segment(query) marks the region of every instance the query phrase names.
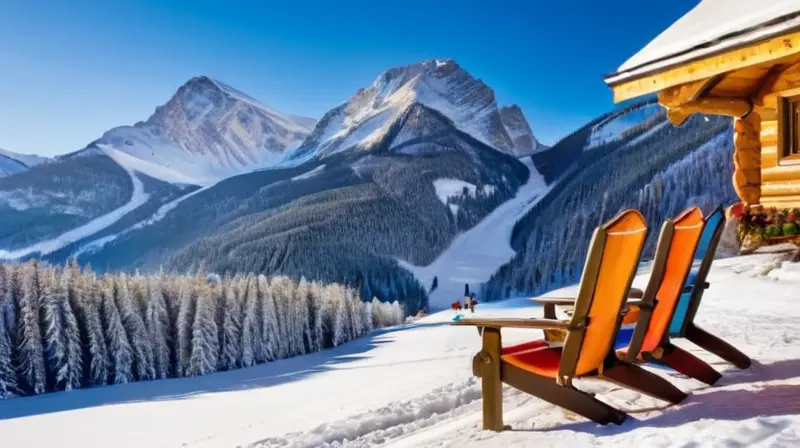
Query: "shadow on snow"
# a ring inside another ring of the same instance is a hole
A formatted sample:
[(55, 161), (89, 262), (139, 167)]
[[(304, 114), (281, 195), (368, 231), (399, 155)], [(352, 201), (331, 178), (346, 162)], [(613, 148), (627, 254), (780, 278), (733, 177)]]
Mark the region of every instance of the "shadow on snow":
[(368, 335), (335, 348), (315, 353), (270, 362), (251, 367), (210, 374), (204, 376), (133, 382), (127, 384), (111, 385), (4, 400), (0, 400), (0, 420), (16, 418), (102, 406), (151, 401), (188, 399), (203, 394), (237, 391), (272, 387), (302, 379), (337, 368), (341, 368), (348, 363), (368, 358), (365, 354), (375, 348), (394, 341), (390, 334), (399, 331), (447, 325), (450, 321), (418, 324), (408, 324), (376, 330)]

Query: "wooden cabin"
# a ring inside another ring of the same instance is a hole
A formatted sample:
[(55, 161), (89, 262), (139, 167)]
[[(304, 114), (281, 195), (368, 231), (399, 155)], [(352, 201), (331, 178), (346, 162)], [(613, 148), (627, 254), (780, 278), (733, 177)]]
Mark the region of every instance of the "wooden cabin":
[(734, 118), (734, 188), (744, 204), (783, 208), (800, 207), (800, 0), (702, 0), (699, 4), (662, 33), (605, 79), (613, 91), (615, 103), (655, 92), (660, 103), (667, 111), (668, 120), (679, 126), (695, 113), (730, 116)]

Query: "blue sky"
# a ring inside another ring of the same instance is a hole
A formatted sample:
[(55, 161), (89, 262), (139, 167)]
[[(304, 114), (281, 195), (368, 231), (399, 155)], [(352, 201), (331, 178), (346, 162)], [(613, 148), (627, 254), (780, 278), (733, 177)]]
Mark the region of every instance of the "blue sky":
[(693, 0), (650, 2), (639, 0), (493, 0), (309, 1), (305, 0), (219, 1), (44, 1), (6, 2), (0, 6), (0, 149), (51, 155), (79, 149), (109, 128), (146, 119), (157, 105), (164, 103), (180, 85), (194, 75), (214, 76), (283, 112), (318, 117), (365, 86), (387, 68), (434, 58), (451, 58), (494, 89), (501, 104), (520, 104), (538, 138), (548, 144), (613, 106), (611, 93), (601, 79), (697, 3)]

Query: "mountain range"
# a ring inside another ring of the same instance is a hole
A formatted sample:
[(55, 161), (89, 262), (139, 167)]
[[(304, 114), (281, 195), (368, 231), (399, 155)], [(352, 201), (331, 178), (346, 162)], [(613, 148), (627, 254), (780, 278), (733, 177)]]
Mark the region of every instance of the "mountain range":
[[(707, 144), (731, 126), (718, 120), (700, 120), (682, 128), (668, 127), (659, 106), (651, 101), (606, 114), (549, 148), (538, 142), (519, 106), (499, 106), (492, 89), (451, 60), (430, 60), (384, 71), (370, 84), (317, 120), (281, 113), (220, 81), (203, 76), (190, 79), (145, 121), (111, 129), (82, 149), (56, 158), (31, 160), (0, 152), (0, 205), (0, 259), (40, 258), (59, 263), (72, 256), (96, 270), (163, 269), (173, 272), (204, 270), (228, 274), (259, 272), (347, 283), (359, 287), (363, 299), (401, 300), (412, 313), (427, 303), (429, 282), (405, 267), (430, 265), (462, 235), (474, 231), (485, 218), (531, 185), (546, 185), (549, 193), (527, 205), (510, 241), (518, 255), (485, 286), (492, 296), (531, 288), (532, 274), (515, 265), (532, 262), (548, 264), (529, 240), (556, 231), (540, 224), (542, 216), (577, 207), (594, 207), (605, 189), (626, 198), (625, 188), (645, 188), (649, 176), (665, 173), (688, 158), (708, 153)], [(627, 201), (607, 201), (599, 213), (586, 215), (588, 227)], [(622, 170), (611, 184), (591, 182)], [(663, 196), (644, 196), (647, 204), (662, 204)], [(710, 152), (725, 155), (729, 148), (715, 144)], [(682, 146), (664, 151), (668, 141), (679, 139)], [(702, 175), (722, 178), (718, 170), (709, 169)], [(720, 200), (730, 200), (730, 191), (719, 190)], [(660, 216), (678, 205), (671, 205), (651, 214)], [(579, 245), (589, 237), (582, 233), (572, 243)], [(551, 262), (571, 266), (581, 259)], [(570, 191), (591, 191), (563, 198)]]

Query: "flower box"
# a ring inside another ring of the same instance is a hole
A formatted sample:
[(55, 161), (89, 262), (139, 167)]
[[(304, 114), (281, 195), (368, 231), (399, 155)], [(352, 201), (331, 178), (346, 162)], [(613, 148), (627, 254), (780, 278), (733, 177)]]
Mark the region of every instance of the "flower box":
[(770, 245), (785, 243), (800, 244), (800, 209), (788, 209), (766, 208), (759, 206), (736, 206), (731, 209), (733, 215), (739, 219), (738, 230), (739, 239), (747, 246)]

